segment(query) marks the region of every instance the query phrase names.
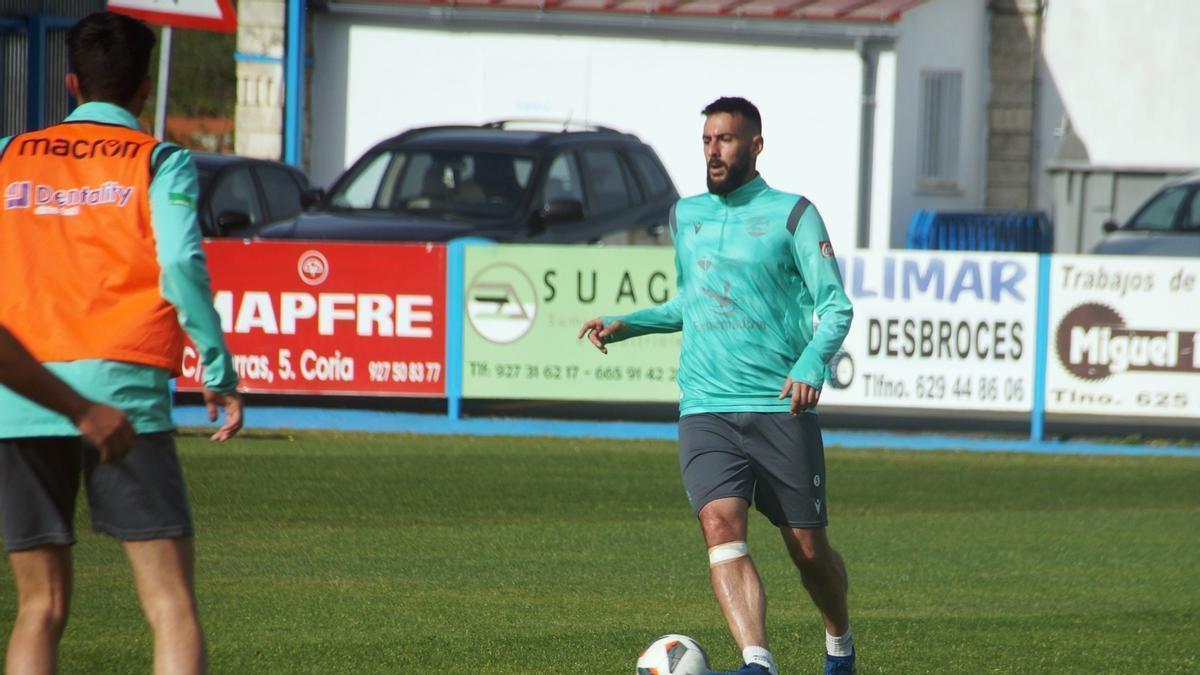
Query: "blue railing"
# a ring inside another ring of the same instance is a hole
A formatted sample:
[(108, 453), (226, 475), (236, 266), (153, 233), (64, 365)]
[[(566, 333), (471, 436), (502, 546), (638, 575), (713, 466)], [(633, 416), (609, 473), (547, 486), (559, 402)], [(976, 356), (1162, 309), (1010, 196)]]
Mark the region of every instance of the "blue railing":
[(953, 211), (917, 210), (908, 226), (907, 247), (911, 249), (937, 250), (1034, 252), (1049, 253), (1053, 247), (1053, 230), (1048, 216), (1042, 211)]

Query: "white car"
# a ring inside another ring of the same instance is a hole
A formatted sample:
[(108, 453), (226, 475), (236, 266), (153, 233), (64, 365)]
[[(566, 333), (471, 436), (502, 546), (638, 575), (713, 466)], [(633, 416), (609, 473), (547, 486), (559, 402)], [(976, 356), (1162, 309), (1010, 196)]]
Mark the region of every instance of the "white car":
[(1104, 224), (1106, 235), (1093, 249), (1092, 253), (1107, 254), (1161, 256), (1200, 256), (1200, 172), (1171, 180), (1142, 205), (1123, 226), (1111, 220)]

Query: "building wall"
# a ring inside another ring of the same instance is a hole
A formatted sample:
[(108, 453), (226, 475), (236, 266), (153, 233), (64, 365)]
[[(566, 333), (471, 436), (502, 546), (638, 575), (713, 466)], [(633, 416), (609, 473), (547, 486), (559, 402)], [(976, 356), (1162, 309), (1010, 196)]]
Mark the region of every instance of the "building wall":
[[(1063, 110), (1093, 165), (1169, 167), (1200, 167), (1200, 88), (1196, 86), (1200, 51), (1197, 41), (1197, 28), (1200, 24), (1200, 3), (1190, 0), (1048, 0), (1045, 19), (1044, 48), (1046, 87), (1057, 93)], [(1049, 138), (1062, 133), (1062, 115), (1056, 119), (1042, 120)]]
[[(758, 166), (769, 183), (781, 189), (803, 193), (818, 205), (836, 242), (851, 248), (855, 239), (861, 61), (854, 50), (717, 44), (673, 40), (488, 32), (458, 32), (400, 27), (384, 20), (317, 15), (314, 41), (312, 178), (325, 186), (346, 166), (377, 141), (415, 126), (449, 123), (475, 123), (504, 118), (546, 118), (588, 121), (632, 132), (656, 148), (682, 195), (705, 191), (700, 109), (720, 95), (742, 95), (755, 102), (763, 113), (766, 147)], [(893, 87), (890, 82), (878, 90), (872, 213), (885, 213), (892, 186), (890, 144)], [(885, 54), (879, 72), (894, 72), (894, 62)]]
[(1166, 179), (1200, 167), (1200, 131), (1194, 121), (1200, 116), (1200, 92), (1196, 88), (1195, 26), (1200, 25), (1200, 4), (1189, 0), (1160, 0), (1152, 4), (1131, 0), (1048, 0), (1044, 17), (1043, 48), (1039, 72), (1039, 101), (1037, 137), (1041, 140), (1035, 169), (1039, 177), (1038, 206), (1049, 211), (1055, 227), (1055, 251), (1064, 253), (1089, 252), (1103, 236), (1103, 224), (1109, 220), (1125, 222)]
[[(988, 20), (986, 3), (974, 0), (930, 0), (906, 12), (899, 23), (899, 37), (895, 48), (896, 59), (894, 137), (894, 161), (892, 169), (891, 247), (904, 247), (908, 221), (916, 209), (978, 209), (983, 207), (985, 198), (988, 82)], [(962, 72), (962, 88), (957, 182), (953, 187), (924, 187), (917, 179), (920, 154), (921, 72), (927, 70), (956, 70)]]

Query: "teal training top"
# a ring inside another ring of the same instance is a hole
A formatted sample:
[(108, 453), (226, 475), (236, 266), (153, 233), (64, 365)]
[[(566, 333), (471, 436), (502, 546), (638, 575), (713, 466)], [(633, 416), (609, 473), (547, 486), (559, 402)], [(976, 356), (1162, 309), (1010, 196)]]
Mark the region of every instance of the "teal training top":
[(609, 339), (614, 342), (652, 333), (683, 331), (677, 382), (682, 392), (680, 416), (708, 412), (787, 412), (791, 401), (778, 398), (787, 376), (820, 389), (824, 381), (827, 364), (846, 336), (852, 319), (852, 307), (843, 285), (826, 229), (817, 209), (805, 198), (770, 188), (760, 175), (725, 196), (708, 193), (679, 200), (672, 211), (671, 228), (674, 237), (677, 294), (665, 304), (624, 315), (603, 317), (606, 323), (619, 319), (628, 325)]
[[(167, 143), (158, 145), (153, 160), (162, 161), (149, 187), (150, 210), (158, 263), (161, 269), (160, 289), (164, 298), (177, 308), (181, 326), (196, 345), (204, 371), (204, 386), (217, 393), (235, 392), (238, 380), (231, 355), (225, 345), (218, 316), (212, 304), (211, 289), (197, 218), (198, 186), (195, 164), (189, 152)], [(139, 434), (173, 429), (169, 371), (145, 365), (103, 360), (48, 362), (44, 365), (86, 397), (122, 408)], [(0, 438), (79, 435), (74, 426), (64, 417), (29, 401), (0, 385)], [(65, 121), (89, 121), (140, 128), (135, 116), (117, 105), (92, 101), (79, 106)], [(6, 147), (11, 138), (0, 139), (0, 153)], [(176, 150), (168, 155), (161, 154), (168, 148)], [(59, 273), (71, 274), (66, 268)]]

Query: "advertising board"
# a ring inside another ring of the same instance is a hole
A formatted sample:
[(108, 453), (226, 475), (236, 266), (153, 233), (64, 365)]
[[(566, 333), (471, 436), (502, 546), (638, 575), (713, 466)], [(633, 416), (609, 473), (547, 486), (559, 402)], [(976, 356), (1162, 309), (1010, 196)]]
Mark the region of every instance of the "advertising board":
[[(205, 243), (216, 307), (245, 392), (268, 393), (440, 396), (445, 393), (445, 316), (446, 248), (437, 244), (368, 244), (312, 242), (252, 242), (214, 239)], [(199, 391), (203, 373), (195, 347), (187, 345), (177, 386), (180, 391)]]
[(1047, 413), (1195, 418), (1200, 412), (1200, 263), (1197, 259), (1064, 255), (1052, 258), (1046, 404)]
[(822, 405), (1022, 412), (1032, 410), (1037, 298), (1037, 256), (1029, 254), (963, 253), (910, 251), (871, 252), (857, 251), (838, 256), (845, 287), (854, 305), (854, 321), (842, 348), (830, 362), (830, 377), (821, 396)]
[(498, 245), (467, 247), (465, 255), (463, 396), (473, 398), (627, 401), (678, 401), (679, 394), (674, 375), (678, 364), (679, 334), (652, 335), (612, 345), (607, 356), (576, 336), (582, 323), (598, 315), (620, 314), (666, 302), (674, 293), (674, 253), (670, 247), (623, 247), (617, 248)]

